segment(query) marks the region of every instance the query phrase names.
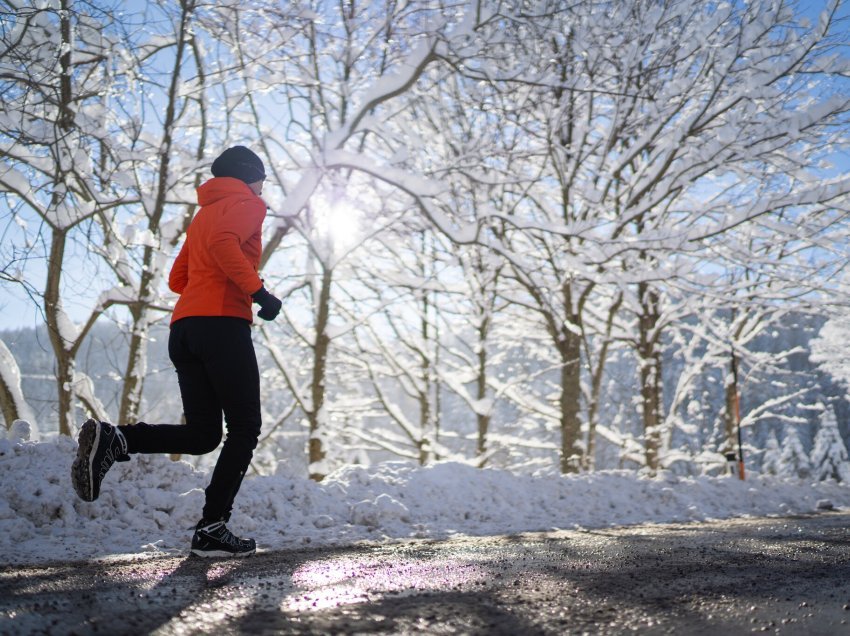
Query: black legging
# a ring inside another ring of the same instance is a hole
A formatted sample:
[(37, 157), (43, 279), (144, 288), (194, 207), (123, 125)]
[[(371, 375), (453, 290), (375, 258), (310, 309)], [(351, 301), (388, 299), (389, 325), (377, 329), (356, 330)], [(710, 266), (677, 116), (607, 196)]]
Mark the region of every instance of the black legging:
[(227, 435), (207, 488), (203, 519), (210, 522), (229, 519), (234, 500), (253, 455), (261, 428), (261, 417), (259, 373), (248, 321), (239, 317), (186, 317), (171, 324), (169, 341), (169, 354), (177, 372), (186, 422), (182, 425), (139, 423), (135, 425), (119, 427), (126, 437), (129, 453), (177, 453), (199, 455), (211, 452), (217, 448), (222, 438), (222, 412), (227, 426)]

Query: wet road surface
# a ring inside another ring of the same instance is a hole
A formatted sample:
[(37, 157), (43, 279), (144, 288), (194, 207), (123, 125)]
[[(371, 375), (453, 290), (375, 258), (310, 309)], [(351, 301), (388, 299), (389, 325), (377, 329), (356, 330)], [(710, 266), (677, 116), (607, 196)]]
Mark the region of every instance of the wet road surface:
[(829, 512), (805, 517), (739, 520), (699, 524), (650, 525), (608, 529), (403, 543), (387, 545), (261, 553), (245, 560), (208, 560), (191, 557), (102, 561), (22, 567), (4, 565), (0, 571), (0, 634), (414, 634), (738, 634), (754, 632), (793, 634), (850, 635), (850, 512)]

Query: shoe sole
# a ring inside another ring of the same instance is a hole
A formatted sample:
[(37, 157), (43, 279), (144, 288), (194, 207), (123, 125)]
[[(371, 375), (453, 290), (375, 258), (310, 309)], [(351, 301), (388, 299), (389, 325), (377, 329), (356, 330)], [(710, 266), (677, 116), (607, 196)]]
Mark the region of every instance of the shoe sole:
[(221, 550), (213, 550), (209, 551), (193, 549), (189, 552), (192, 555), (204, 558), (231, 558), (246, 557), (254, 555), (257, 549), (246, 552), (229, 552)]
[(88, 502), (94, 501), (98, 496), (93, 492), (93, 471), (92, 462), (95, 450), (98, 446), (101, 431), (101, 427), (93, 420), (89, 420), (83, 424), (80, 433), (77, 455), (72, 465), (71, 477), (74, 489), (80, 498)]

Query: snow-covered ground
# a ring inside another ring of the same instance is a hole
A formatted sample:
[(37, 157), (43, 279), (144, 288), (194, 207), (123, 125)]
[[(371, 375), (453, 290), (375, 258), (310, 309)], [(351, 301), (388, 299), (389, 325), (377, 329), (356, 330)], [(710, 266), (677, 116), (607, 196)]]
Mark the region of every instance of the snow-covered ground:
[[(261, 551), (412, 538), (442, 538), (457, 535), (482, 535), (558, 529), (591, 528), (649, 522), (684, 522), (745, 516), (764, 516), (811, 512), (828, 501), (837, 508), (850, 508), (850, 486), (829, 482), (812, 483), (759, 476), (681, 478), (668, 473), (644, 479), (629, 471), (608, 471), (576, 476), (522, 476), (499, 470), (479, 469), (459, 463), (443, 463), (424, 468), (404, 463), (386, 463), (367, 468), (351, 466), (334, 473), (321, 484), (285, 475), (285, 467), (275, 476), (245, 478), (230, 525), (236, 533), (256, 538)], [(134, 456), (130, 462), (116, 464), (107, 476), (98, 501), (89, 504), (78, 499), (69, 482), (70, 467), (76, 451), (76, 442), (66, 437), (37, 443), (18, 439), (0, 439), (0, 563), (25, 563), (148, 554), (185, 554), (202, 506), (207, 474), (163, 456)]]

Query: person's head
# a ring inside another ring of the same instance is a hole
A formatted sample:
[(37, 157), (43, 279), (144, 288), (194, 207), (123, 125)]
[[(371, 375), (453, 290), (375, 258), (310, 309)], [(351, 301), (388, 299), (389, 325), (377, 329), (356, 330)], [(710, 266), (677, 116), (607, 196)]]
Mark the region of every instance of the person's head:
[(266, 177), (263, 163), (259, 156), (244, 146), (234, 146), (224, 151), (216, 158), (211, 167), (212, 174), (216, 177), (230, 177), (239, 179), (247, 184), (258, 197), (262, 191), (263, 182)]

